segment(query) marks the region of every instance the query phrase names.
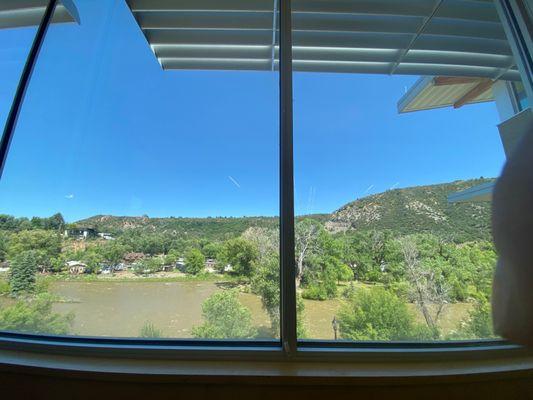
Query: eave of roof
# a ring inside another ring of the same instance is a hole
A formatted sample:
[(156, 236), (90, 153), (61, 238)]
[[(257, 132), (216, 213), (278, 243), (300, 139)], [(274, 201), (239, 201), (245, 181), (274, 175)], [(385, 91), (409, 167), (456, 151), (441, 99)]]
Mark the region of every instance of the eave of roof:
[[(0, 3), (0, 29), (5, 29), (32, 26), (35, 26), (39, 24), (49, 1), (45, 0), (2, 0)], [(72, 0), (60, 0), (54, 12), (52, 23), (56, 23), (75, 22), (79, 24), (80, 20), (78, 11)]]
[[(376, 0), (372, 1), (342, 0), (293, 0), (293, 67), (295, 71), (465, 76), (519, 80), (510, 49), (492, 1), (466, 0), (449, 0), (437, 3), (420, 0)], [(127, 0), (128, 5), (163, 69), (202, 69), (273, 70), (278, 68), (277, 15), (274, 11), (276, 0)]]

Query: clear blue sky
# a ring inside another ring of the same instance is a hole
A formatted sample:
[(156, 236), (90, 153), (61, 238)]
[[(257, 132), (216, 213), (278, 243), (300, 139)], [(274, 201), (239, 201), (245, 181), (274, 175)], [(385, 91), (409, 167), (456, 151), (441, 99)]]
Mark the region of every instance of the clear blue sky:
[[(0, 186), (0, 212), (20, 216), (46, 216), (60, 211), (69, 222), (97, 214), (167, 216), (241, 216), (278, 214), (278, 74), (269, 72), (207, 71), (163, 71), (122, 1), (81, 1), (75, 1), (80, 12), (81, 24), (54, 25), (50, 30), (29, 89)], [(504, 156), (497, 130), (498, 117), (494, 103), (466, 106), (459, 110), (443, 109), (399, 115), (396, 110), (397, 101), (418, 77), (410, 76), (294, 73), (295, 171), (296, 213), (330, 212), (356, 198), (394, 188), (480, 177), (493, 177), (499, 174)], [(0, 30), (0, 122), (3, 126), (35, 28)]]

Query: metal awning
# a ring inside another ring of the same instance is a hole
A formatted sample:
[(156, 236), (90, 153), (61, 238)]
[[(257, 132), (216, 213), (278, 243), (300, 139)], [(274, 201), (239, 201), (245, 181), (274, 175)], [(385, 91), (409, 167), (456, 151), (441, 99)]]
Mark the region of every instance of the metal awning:
[(458, 108), (464, 105), (494, 100), (492, 89), (493, 81), (486, 78), (460, 77), (421, 77), (402, 97), (398, 102), (398, 112), (402, 113), (432, 109), (451, 106)]
[[(0, 29), (23, 27), (39, 25), (49, 0), (0, 0)], [(72, 0), (60, 0), (54, 12), (52, 23), (76, 22), (79, 23), (79, 16), (76, 8)]]
[[(519, 80), (519, 75), (496, 10), (491, 0), (293, 0), (293, 67), (296, 71), (363, 73), (466, 76)], [(277, 30), (278, 26), (277, 0), (126, 0), (129, 7), (163, 69), (202, 69), (273, 70), (278, 68)]]

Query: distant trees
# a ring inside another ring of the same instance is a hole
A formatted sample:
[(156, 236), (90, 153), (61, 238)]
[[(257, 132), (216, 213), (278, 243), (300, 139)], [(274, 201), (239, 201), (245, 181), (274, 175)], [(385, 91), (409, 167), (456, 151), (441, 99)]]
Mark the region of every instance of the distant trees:
[(185, 268), (186, 272), (190, 274), (197, 275), (201, 273), (204, 269), (205, 263), (205, 259), (203, 255), (200, 250), (194, 248), (189, 250), (185, 258)]
[(10, 215), (0, 214), (0, 230), (15, 232), (23, 230), (39, 229), (60, 231), (64, 229), (65, 223), (63, 216), (59, 213), (57, 213), (48, 218), (34, 217), (30, 220), (27, 218), (16, 218)]
[(61, 251), (62, 241), (61, 236), (57, 232), (40, 229), (33, 230), (25, 230), (11, 234), (9, 239), (8, 256), (11, 258), (25, 251), (34, 250), (39, 258), (39, 262), (46, 264), (50, 259), (59, 255)]
[(258, 333), (252, 324), (252, 320), (250, 311), (238, 301), (238, 290), (225, 290), (216, 293), (209, 297), (202, 305), (202, 315), (205, 322), (201, 325), (193, 328), (192, 335), (197, 338), (213, 338), (217, 339), (234, 338), (253, 338)]
[(31, 250), (28, 251), (24, 251), (17, 255), (12, 260), (10, 274), (10, 284), (11, 294), (16, 296), (25, 293), (33, 292), (35, 285), (35, 274), (37, 271), (37, 261), (38, 259), (35, 251)]
[(224, 242), (221, 253), (221, 258), (224, 263), (231, 265), (235, 274), (247, 277), (251, 277), (253, 272), (254, 266), (259, 256), (258, 248), (251, 242), (245, 239), (238, 237), (240, 238), (231, 239)]
[(146, 274), (152, 274), (158, 272), (162, 269), (163, 263), (163, 259), (159, 257), (153, 257), (147, 258), (142, 259), (135, 263), (133, 269), (135, 274), (141, 275)]

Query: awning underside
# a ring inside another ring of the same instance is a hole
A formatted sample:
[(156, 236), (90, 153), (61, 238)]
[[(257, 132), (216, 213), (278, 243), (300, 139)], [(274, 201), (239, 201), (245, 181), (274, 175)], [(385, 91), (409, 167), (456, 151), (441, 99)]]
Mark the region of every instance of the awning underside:
[[(0, 29), (14, 28), (39, 25), (49, 0), (0, 0)], [(77, 11), (71, 0), (63, 2), (59, 2), (55, 8), (52, 23), (79, 22)], [(64, 6), (68, 6), (68, 9)]]
[[(519, 74), (515, 67), (511, 51), (491, 0), (445, 0), (441, 2), (422, 0), (293, 0), (293, 68), (297, 71), (428, 75), (471, 76), (497, 79), (518, 80)], [(220, 69), (243, 70), (276, 70), (278, 66), (278, 0), (126, 0), (153, 51), (164, 69)]]
[(405, 94), (398, 102), (398, 112), (402, 113), (432, 109), (451, 106), (458, 108), (464, 105), (494, 100), (492, 89), (492, 81), (485, 78), (459, 77), (421, 77)]

